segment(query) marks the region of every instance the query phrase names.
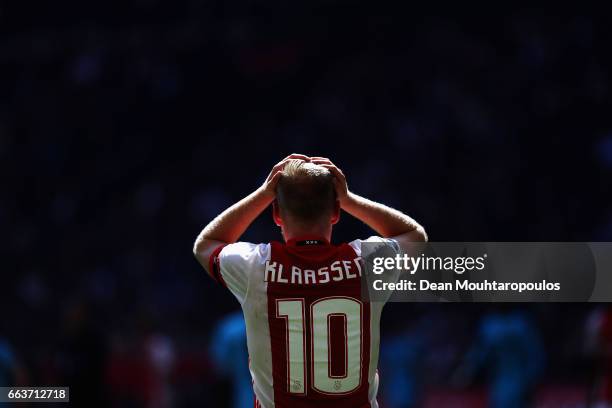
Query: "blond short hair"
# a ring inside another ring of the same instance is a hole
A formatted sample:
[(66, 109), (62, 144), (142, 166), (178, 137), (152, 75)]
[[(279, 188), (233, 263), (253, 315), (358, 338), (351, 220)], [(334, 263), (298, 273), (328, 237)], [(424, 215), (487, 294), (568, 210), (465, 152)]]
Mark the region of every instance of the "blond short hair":
[(332, 174), (327, 168), (311, 163), (298, 160), (291, 160), (285, 166), (281, 174), (276, 190), (277, 202), (282, 213), (301, 223), (316, 223), (322, 221), (333, 212), (336, 198)]

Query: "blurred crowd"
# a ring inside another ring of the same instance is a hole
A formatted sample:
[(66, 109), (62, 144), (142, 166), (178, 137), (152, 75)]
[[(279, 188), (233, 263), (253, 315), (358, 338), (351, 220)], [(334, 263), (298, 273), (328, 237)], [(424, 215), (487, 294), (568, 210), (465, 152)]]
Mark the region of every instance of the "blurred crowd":
[[(346, 172), (351, 190), (406, 211), (427, 228), (431, 241), (612, 241), (612, 149), (610, 25), (604, 17), (543, 18), (519, 12), (505, 18), (422, 18), (406, 13), (377, 17), (316, 1), (311, 11), (283, 17), (264, 3), (135, 0), (126, 2), (70, 2), (66, 5), (42, 4), (34, 12), (23, 2), (0, 6), (0, 211), (2, 274), (0, 334), (0, 380), (3, 384), (70, 385), (76, 406), (159, 407), (230, 406), (232, 398), (249, 399), (234, 390), (246, 381), (240, 368), (240, 339), (223, 345), (234, 349), (220, 351), (219, 338), (240, 336), (240, 321), (224, 320), (239, 308), (233, 297), (212, 283), (191, 256), (192, 243), (201, 228), (217, 213), (258, 186), (274, 163), (291, 152), (328, 156)], [(549, 401), (558, 398), (594, 402), (602, 397), (606, 375), (605, 308), (597, 305), (539, 304), (511, 308), (489, 305), (391, 304), (383, 321), (382, 400), (385, 407), (443, 406), (443, 401), (504, 407), (499, 401)], [(265, 241), (281, 238), (266, 212), (247, 233), (244, 240)], [(370, 235), (368, 228), (346, 216), (336, 228), (336, 242)], [(233, 356), (223, 368), (221, 355)]]

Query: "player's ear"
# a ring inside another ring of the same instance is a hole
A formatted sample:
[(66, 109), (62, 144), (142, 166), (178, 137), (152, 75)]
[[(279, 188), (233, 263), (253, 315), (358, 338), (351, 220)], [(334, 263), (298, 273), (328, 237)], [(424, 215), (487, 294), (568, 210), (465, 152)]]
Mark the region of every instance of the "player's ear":
[(334, 225), (338, 223), (340, 219), (340, 215), (341, 211), (340, 202), (337, 200), (336, 199), (334, 206), (331, 219), (331, 224)]
[(282, 219), (280, 215), (280, 212), (278, 204), (276, 200), (274, 200), (272, 206), (272, 215), (274, 223), (278, 226), (282, 226), (283, 224)]

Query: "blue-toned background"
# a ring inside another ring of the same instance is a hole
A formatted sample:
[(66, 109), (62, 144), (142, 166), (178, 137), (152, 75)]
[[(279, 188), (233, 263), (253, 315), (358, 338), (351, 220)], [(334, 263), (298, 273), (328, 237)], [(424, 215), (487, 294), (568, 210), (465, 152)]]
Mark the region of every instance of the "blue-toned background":
[[(546, 18), (519, 11), (507, 17), (421, 17), (409, 9), (373, 17), (369, 10), (319, 1), (297, 8), (266, 2), (163, 0), (97, 1), (0, 4), (0, 266), (0, 383), (28, 385), (70, 385), (75, 406), (150, 407), (232, 407), (232, 384), (243, 384), (240, 320), (221, 320), (239, 308), (231, 295), (209, 281), (190, 253), (198, 231), (219, 211), (260, 185), (272, 165), (291, 152), (328, 156), (346, 172), (351, 190), (406, 211), (426, 227), (432, 241), (612, 241), (612, 56), (610, 19), (597, 16)], [(381, 406), (528, 406), (529, 401), (548, 406), (610, 398), (611, 311), (599, 305), (555, 304), (520, 306), (391, 304), (383, 319)], [(266, 212), (244, 237), (255, 242), (281, 238)], [(335, 241), (369, 236), (368, 228), (346, 216), (337, 227)]]

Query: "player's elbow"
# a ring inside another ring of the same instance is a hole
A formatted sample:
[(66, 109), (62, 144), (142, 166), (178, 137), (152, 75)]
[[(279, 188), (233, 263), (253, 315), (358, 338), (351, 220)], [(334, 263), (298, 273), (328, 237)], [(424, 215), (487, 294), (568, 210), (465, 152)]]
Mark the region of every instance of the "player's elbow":
[(205, 247), (206, 240), (204, 239), (200, 236), (198, 236), (194, 243), (193, 248), (192, 250), (195, 257), (199, 259), (200, 255), (203, 251)]
[(194, 242), (193, 249), (193, 254), (196, 260), (207, 270), (208, 263), (207, 240), (200, 237)]
[(213, 250), (219, 246), (222, 242), (210, 239), (200, 234), (194, 243), (193, 248), (193, 253), (197, 260), (201, 263), (205, 265), (207, 264), (209, 257)]
[(428, 236), (424, 228), (425, 227), (423, 227), (419, 225), (413, 232), (413, 240), (417, 242), (427, 242), (428, 240)]

